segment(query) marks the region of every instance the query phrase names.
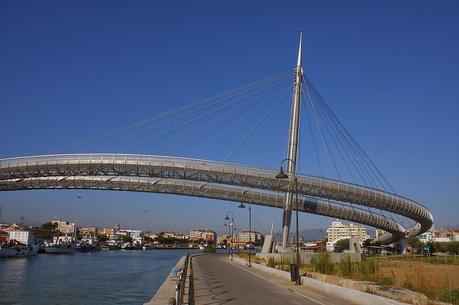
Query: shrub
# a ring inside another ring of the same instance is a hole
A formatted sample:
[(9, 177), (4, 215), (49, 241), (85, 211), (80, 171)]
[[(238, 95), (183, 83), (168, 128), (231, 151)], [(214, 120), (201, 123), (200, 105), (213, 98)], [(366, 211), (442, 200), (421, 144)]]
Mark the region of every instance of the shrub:
[(274, 268), (276, 265), (274, 257), (269, 257), (267, 261), (267, 267), (269, 267)]
[(327, 274), (332, 274), (333, 272), (334, 266), (332, 262), (331, 264), (330, 258), (328, 253), (320, 253), (317, 255), (313, 256), (311, 260), (311, 264), (315, 271), (320, 273)]
[(452, 303), (454, 305), (458, 305), (459, 303), (459, 288), (446, 288), (442, 294), (441, 293), (440, 299), (441, 301), (446, 302)]
[(379, 282), (379, 284), (385, 287), (387, 287), (393, 285), (393, 279), (391, 277), (387, 276), (383, 277)]

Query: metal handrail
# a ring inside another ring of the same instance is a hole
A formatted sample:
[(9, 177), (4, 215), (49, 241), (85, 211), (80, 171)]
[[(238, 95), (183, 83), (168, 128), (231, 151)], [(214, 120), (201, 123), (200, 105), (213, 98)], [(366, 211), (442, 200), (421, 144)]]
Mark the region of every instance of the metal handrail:
[(187, 276), (189, 263), (190, 259), (190, 252), (188, 252), (185, 261), (184, 267), (179, 277), (179, 280), (176, 285), (176, 305), (182, 305), (185, 291), (186, 280)]

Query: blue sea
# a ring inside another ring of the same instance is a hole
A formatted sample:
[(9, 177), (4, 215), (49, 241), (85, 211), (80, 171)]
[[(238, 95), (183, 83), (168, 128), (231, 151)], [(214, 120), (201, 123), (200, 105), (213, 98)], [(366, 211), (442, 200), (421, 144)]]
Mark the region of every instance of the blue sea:
[(102, 251), (87, 253), (77, 253), (73, 255), (63, 255), (39, 254), (35, 257), (23, 258), (0, 258), (0, 304), (142, 304), (150, 300), (180, 258), (186, 254), (186, 250), (170, 250), (126, 251), (120, 250), (118, 251)]

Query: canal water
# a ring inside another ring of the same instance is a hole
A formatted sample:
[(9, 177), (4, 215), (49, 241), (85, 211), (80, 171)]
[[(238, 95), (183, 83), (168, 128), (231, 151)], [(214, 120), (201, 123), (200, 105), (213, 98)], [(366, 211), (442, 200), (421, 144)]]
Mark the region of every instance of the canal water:
[(133, 304), (142, 304), (150, 300), (180, 258), (186, 254), (186, 250), (168, 250), (126, 251), (120, 250), (118, 251), (101, 251), (89, 253), (77, 253), (73, 255), (62, 255), (40, 254), (35, 257), (23, 258), (0, 259), (0, 304)]

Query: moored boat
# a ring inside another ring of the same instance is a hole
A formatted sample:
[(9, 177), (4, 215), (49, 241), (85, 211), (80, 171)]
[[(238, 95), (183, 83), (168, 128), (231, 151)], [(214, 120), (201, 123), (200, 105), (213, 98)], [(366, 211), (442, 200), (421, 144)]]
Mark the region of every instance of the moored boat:
[(32, 232), (26, 231), (11, 231), (9, 234), (9, 243), (0, 243), (0, 257), (26, 257), (33, 256), (37, 254), (39, 249), (39, 244), (36, 240)]
[(44, 248), (44, 252), (46, 253), (53, 254), (74, 254), (75, 252), (75, 245), (72, 240), (71, 237), (65, 236), (60, 236), (58, 237), (54, 237), (53, 242), (52, 244), (46, 244)]

